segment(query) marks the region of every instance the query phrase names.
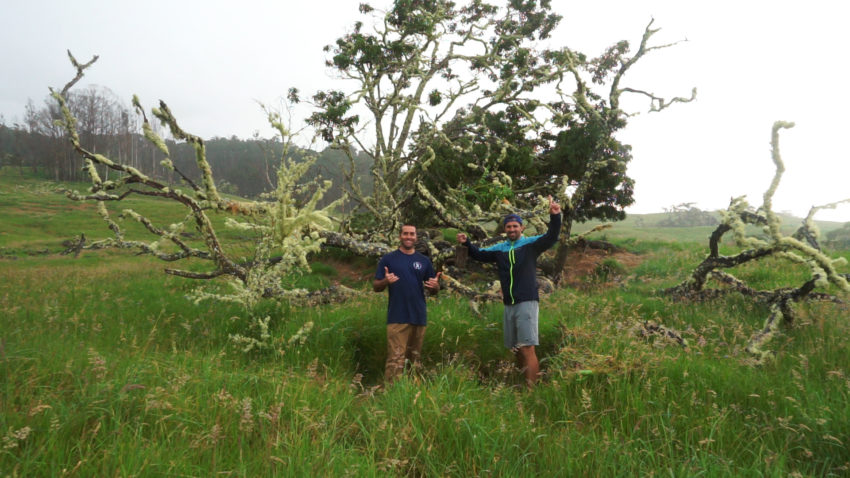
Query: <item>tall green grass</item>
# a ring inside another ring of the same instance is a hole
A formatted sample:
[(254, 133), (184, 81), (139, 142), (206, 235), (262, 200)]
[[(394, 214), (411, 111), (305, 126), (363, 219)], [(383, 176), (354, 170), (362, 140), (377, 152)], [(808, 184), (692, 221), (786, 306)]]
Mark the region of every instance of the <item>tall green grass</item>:
[[(590, 281), (580, 289), (562, 289), (542, 299), (540, 316), (542, 384), (527, 392), (509, 354), (501, 346), (501, 304), (486, 304), (477, 316), (464, 300), (443, 293), (429, 302), (429, 322), (422, 367), (391, 386), (381, 387), (385, 345), (385, 295), (371, 292), (368, 285), (373, 264), (352, 262), (368, 278), (360, 283), (361, 296), (346, 304), (315, 307), (266, 303), (251, 311), (220, 303), (193, 303), (184, 297), (197, 283), (162, 274), (163, 263), (121, 252), (89, 252), (76, 259), (54, 253), (0, 258), (0, 475), (5, 476), (745, 476), (846, 476), (850, 471), (850, 354), (847, 304), (820, 302), (799, 305), (799, 323), (771, 344), (777, 360), (755, 367), (743, 348), (767, 315), (767, 309), (740, 296), (700, 303), (673, 302), (656, 291), (681, 281), (704, 255), (703, 244), (639, 240), (642, 263), (623, 272), (618, 282)], [(272, 348), (243, 354), (228, 337), (246, 332), (254, 316), (269, 316)], [(799, 279), (799, 273), (783, 262), (766, 262), (741, 272), (759, 288)], [(333, 265), (348, 258), (335, 253), (316, 259), (324, 265), (301, 280), (317, 285), (338, 279)], [(676, 329), (689, 341), (687, 349), (661, 336), (638, 333), (648, 320)], [(308, 321), (314, 325), (301, 340), (297, 334)], [(55, 240), (30, 230), (32, 241)]]

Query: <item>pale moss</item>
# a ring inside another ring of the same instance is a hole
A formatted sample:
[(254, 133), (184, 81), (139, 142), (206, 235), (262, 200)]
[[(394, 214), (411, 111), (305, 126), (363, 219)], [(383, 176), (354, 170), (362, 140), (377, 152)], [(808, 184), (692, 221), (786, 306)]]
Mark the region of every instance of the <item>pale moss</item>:
[[(167, 145), (163, 139), (157, 134), (153, 130), (148, 122), (144, 121), (142, 125), (144, 137), (150, 142), (166, 156), (166, 159), (170, 165), (171, 163), (169, 158), (170, 154)], [(170, 166), (173, 168), (173, 165)]]
[[(781, 232), (782, 219), (772, 210), (772, 199), (779, 186), (785, 168), (779, 153), (778, 134), (780, 129), (793, 127), (793, 123), (777, 122), (773, 125), (772, 136), (772, 159), (776, 167), (776, 171), (770, 185), (763, 196), (763, 205), (753, 213), (763, 218), (762, 229), (767, 236), (766, 240), (747, 234), (745, 216), (751, 208), (743, 196), (732, 199), (727, 210), (720, 213), (722, 224), (728, 226), (734, 237), (736, 244), (749, 249), (749, 253), (766, 254), (798, 264), (805, 264), (808, 268), (815, 287), (824, 288), (831, 284), (850, 292), (850, 284), (835, 268), (848, 262), (842, 258), (836, 259), (829, 257), (822, 251), (808, 242), (791, 236), (784, 236)], [(778, 333), (781, 323), (792, 320), (792, 317), (786, 317), (780, 304), (790, 307), (789, 301), (793, 299), (789, 292), (777, 288), (775, 300), (770, 307), (770, 314), (762, 330), (750, 340), (747, 350), (763, 361), (773, 355), (761, 348)], [(812, 208), (805, 219), (802, 232), (816, 239), (821, 235), (813, 220), (815, 213), (820, 209), (850, 201), (846, 199), (829, 205)], [(693, 276), (682, 285), (698, 284)]]
[(84, 169), (89, 176), (93, 184), (93, 188), (102, 186), (102, 181), (98, 173), (94, 164), (90, 159), (86, 159), (84, 165)]
[(142, 180), (148, 180), (151, 179), (147, 176), (143, 174), (135, 168), (131, 167), (127, 167), (126, 170), (128, 173)]
[(776, 256), (782, 258), (789, 260), (789, 261), (802, 264), (808, 262), (808, 259), (796, 253), (789, 251), (781, 251), (776, 253)]
[(109, 214), (108, 210), (106, 206), (103, 202), (98, 202), (97, 205), (97, 210), (100, 215), (105, 219), (109, 219)]
[(248, 232), (268, 232), (271, 230), (268, 226), (260, 224), (237, 221), (232, 218), (225, 218), (225, 226), (229, 228), (234, 230), (238, 230)]
[(314, 326), (313, 321), (308, 321), (302, 325), (296, 333), (287, 340), (288, 345), (303, 345), (306, 341)]
[(121, 212), (124, 216), (128, 216), (133, 219), (137, 221), (141, 222), (142, 218), (142, 216), (138, 214), (138, 213), (131, 209), (125, 209)]
[[(128, 185), (127, 177), (147, 183), (154, 182), (159, 191), (190, 205), (184, 221), (170, 224), (163, 230), (155, 226), (144, 216), (130, 209), (125, 209), (122, 216), (141, 223), (157, 238), (153, 242), (125, 241), (120, 227), (112, 220), (104, 201), (98, 201), (97, 210), (116, 238), (95, 242), (99, 245), (116, 245), (123, 248), (132, 248), (165, 260), (190, 256), (210, 258), (219, 269), (213, 273), (226, 271), (228, 289), (223, 293), (196, 290), (190, 295), (195, 302), (211, 299), (236, 303), (250, 309), (269, 295), (284, 300), (298, 300), (308, 296), (308, 292), (300, 289), (284, 290), (280, 278), (310, 270), (310, 255), (321, 250), (324, 240), (319, 233), (334, 226), (329, 213), (342, 201), (321, 208), (317, 206), (333, 183), (329, 180), (299, 184), (316, 158), (301, 162), (292, 161), (287, 156), (291, 142), (291, 131), (284, 126), (279, 115), (269, 115), (269, 121), (285, 140), (285, 148), (278, 172), (278, 187), (270, 196), (274, 202), (223, 200), (219, 195), (201, 138), (184, 133), (165, 105), (158, 108), (152, 108), (151, 112), (163, 125), (167, 125), (176, 138), (193, 143), (197, 165), (201, 173), (200, 190), (186, 195), (181, 190), (168, 188), (128, 164), (119, 164), (100, 154), (84, 152), (85, 168), (93, 183), (93, 195), (99, 199), (117, 200), (121, 196), (105, 194), (95, 163), (127, 172), (125, 179), (107, 183), (110, 189)], [(244, 267), (227, 257), (205, 212), (206, 208), (251, 216), (251, 222), (241, 222), (227, 217), (226, 226), (256, 233), (260, 236), (250, 267)], [(234, 334), (232, 341), (243, 343), (243, 350), (262, 348), (270, 344), (269, 317), (253, 319), (251, 336)], [(166, 156), (160, 163), (165, 168), (174, 169), (166, 142), (154, 130), (145, 117), (142, 127), (145, 138)], [(62, 112), (61, 126), (65, 128), (75, 147), (81, 150), (76, 129), (76, 121), (62, 96), (53, 92)], [(192, 221), (203, 236), (207, 250), (195, 250), (182, 243), (179, 237), (188, 221)], [(303, 344), (313, 324), (306, 324), (294, 338)], [(135, 94), (132, 101), (138, 113), (144, 116), (139, 99)], [(71, 198), (86, 199), (79, 192), (65, 192)], [(380, 211), (397, 209), (397, 204), (382, 205)], [(176, 253), (167, 251), (176, 244), (181, 250)], [(173, 273), (191, 275), (189, 271), (179, 270)], [(302, 197), (306, 191), (312, 191), (307, 198)]]
[(256, 329), (258, 337), (245, 336), (240, 334), (230, 334), (229, 339), (241, 348), (242, 352), (246, 353), (255, 350), (265, 350), (273, 347), (273, 343), (269, 325), (271, 319), (270, 315), (262, 318), (255, 318), (254, 317), (248, 329)]

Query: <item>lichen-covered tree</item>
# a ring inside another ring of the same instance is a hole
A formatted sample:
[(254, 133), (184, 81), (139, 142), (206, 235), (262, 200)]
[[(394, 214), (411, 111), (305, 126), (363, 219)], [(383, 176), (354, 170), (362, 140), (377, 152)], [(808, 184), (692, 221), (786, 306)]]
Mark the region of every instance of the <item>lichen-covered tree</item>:
[(325, 140), (350, 155), (363, 150), (373, 158), (374, 193), (366, 196), (353, 184), (349, 191), (367, 220), (353, 223), (347, 232), (357, 237), (391, 239), (404, 218), (430, 219), (434, 225), (458, 227), (479, 239), (494, 232), (483, 227), (508, 210), (521, 211), (534, 218), (546, 216), (541, 198), (551, 194), (565, 205), (565, 237), (551, 271), (557, 277), (566, 259), (566, 247), (572, 222), (594, 218), (621, 219), (632, 200), (632, 181), (625, 173), (631, 150), (614, 137), (626, 124), (628, 115), (619, 104), (624, 92), (649, 97), (653, 112), (694, 97), (665, 99), (648, 92), (622, 85), (626, 72), (647, 53), (670, 45), (650, 45), (649, 40), (657, 31), (650, 22), (633, 53), (628, 42), (620, 41), (594, 59), (567, 47), (549, 48), (542, 46), (562, 18), (552, 11), (550, 1), (509, 1), (498, 5), (482, 1), (396, 0), (385, 13), (362, 3), (360, 9), (367, 19), (356, 23), (350, 32), (325, 49), (332, 55), (327, 62), (350, 87), (318, 92), (311, 99), (317, 110), (308, 120)]
[[(83, 75), (84, 70), (97, 61), (97, 56), (85, 64), (81, 64), (68, 52), (78, 75), (61, 90), (51, 92), (62, 114), (59, 124), (65, 129), (72, 145), (84, 162), (84, 169), (92, 181), (88, 192), (66, 191), (71, 200), (98, 202), (98, 211), (114, 234), (109, 238), (88, 243), (83, 235), (75, 246), (76, 250), (115, 247), (133, 249), (168, 262), (195, 259), (209, 264), (203, 271), (174, 268), (166, 269), (166, 273), (193, 279), (227, 278), (231, 288), (229, 292), (211, 293), (201, 289), (196, 292), (197, 299), (212, 297), (240, 302), (250, 307), (263, 297), (312, 300), (322, 301), (351, 294), (343, 286), (324, 291), (293, 290), (283, 287), (281, 279), (284, 275), (309, 269), (308, 254), (318, 251), (324, 240), (320, 234), (332, 226), (329, 215), (336, 205), (316, 206), (330, 185), (319, 180), (301, 183), (301, 178), (311, 165), (310, 161), (296, 162), (288, 159), (286, 146), (277, 173), (277, 187), (265, 200), (249, 201), (229, 198), (220, 194), (205, 154), (205, 145), (202, 139), (183, 130), (166, 104), (162, 102), (151, 113), (178, 139), (192, 145), (201, 180), (195, 182), (172, 164), (168, 146), (152, 126), (137, 97), (133, 99), (134, 108), (141, 117), (144, 136), (164, 154), (163, 166), (172, 170), (182, 181), (183, 187), (177, 188), (163, 180), (148, 175), (122, 161), (91, 151), (82, 145), (78, 132), (77, 119), (67, 104), (68, 91)], [(119, 218), (139, 222), (154, 238), (149, 241), (127, 239), (121, 222), (107, 204), (119, 203), (134, 195), (160, 198), (179, 204), (185, 211), (185, 219), (169, 224), (163, 224), (132, 209), (122, 209)], [(229, 215), (227, 225), (253, 235), (256, 243), (246, 259), (226, 247), (214, 225), (211, 214)], [(277, 113), (269, 112), (269, 121), (277, 130), (287, 147), (292, 137)], [(114, 180), (104, 180), (98, 172), (104, 168), (112, 172)], [(192, 229), (201, 240), (193, 242), (182, 233)]]
[[(835, 299), (831, 296), (815, 292), (817, 288), (831, 284), (844, 291), (850, 292), (850, 274), (840, 272), (839, 267), (847, 264), (845, 259), (829, 257), (819, 246), (820, 234), (814, 222), (814, 216), (819, 210), (850, 201), (846, 199), (828, 205), (812, 207), (800, 227), (791, 236), (781, 233), (781, 219), (773, 210), (772, 201), (785, 169), (779, 150), (779, 130), (793, 127), (793, 123), (777, 122), (773, 125), (771, 145), (773, 161), (776, 167), (776, 172), (759, 208), (752, 210), (744, 197), (733, 198), (727, 210), (722, 213), (721, 223), (710, 236), (708, 256), (697, 266), (689, 277), (678, 285), (663, 291), (668, 295), (678, 299), (710, 299), (734, 290), (769, 305), (770, 313), (761, 330), (754, 334), (746, 349), (761, 361), (772, 354), (764, 348), (783, 327), (792, 327), (795, 317), (793, 304), (808, 299)], [(808, 271), (808, 277), (801, 285), (768, 290), (756, 290), (723, 269), (731, 269), (753, 261), (762, 260), (767, 258), (776, 258), (800, 265)], [(740, 251), (730, 256), (720, 254), (720, 241), (727, 232), (731, 232)], [(728, 287), (722, 288), (712, 288), (706, 287), (711, 279)], [(761, 227), (762, 234), (754, 234), (748, 225)]]

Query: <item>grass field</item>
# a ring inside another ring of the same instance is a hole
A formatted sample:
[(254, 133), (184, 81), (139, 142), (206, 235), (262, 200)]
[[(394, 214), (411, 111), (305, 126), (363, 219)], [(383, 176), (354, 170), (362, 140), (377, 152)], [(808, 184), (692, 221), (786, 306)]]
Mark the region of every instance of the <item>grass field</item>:
[[(76, 258), (60, 255), (61, 241), (85, 232), (90, 238), (105, 237), (105, 228), (92, 207), (70, 202), (33, 178), (0, 178), (0, 476), (850, 476), (850, 315), (847, 304), (820, 302), (799, 305), (798, 324), (772, 343), (776, 361), (755, 367), (743, 348), (767, 316), (767, 308), (738, 295), (703, 303), (674, 302), (657, 292), (682, 280), (705, 255), (707, 230), (637, 228), (625, 223), (605, 232), (608, 238), (636, 253), (613, 278), (590, 274), (541, 300), (540, 351), (544, 376), (536, 390), (525, 391), (509, 354), (501, 347), (501, 304), (488, 304), (476, 316), (465, 301), (444, 293), (429, 302), (429, 326), (424, 349), (424, 369), (385, 389), (378, 389), (385, 355), (385, 295), (368, 292), (371, 263), (345, 262), (344, 255), (317, 256), (314, 274), (303, 279), (317, 285), (343, 280), (364, 292), (347, 304), (305, 308), (269, 302), (250, 312), (228, 304), (189, 301), (185, 297), (198, 283), (162, 274), (165, 264), (124, 251), (89, 251)], [(736, 272), (760, 288), (794, 284), (804, 275), (782, 261), (767, 261)], [(249, 332), (252, 318), (269, 316), (273, 348), (244, 354), (230, 340), (230, 334)], [(660, 336), (637, 333), (647, 320), (676, 329), (689, 341), (687, 349)], [(134, 207), (161, 208), (160, 203), (143, 201)]]

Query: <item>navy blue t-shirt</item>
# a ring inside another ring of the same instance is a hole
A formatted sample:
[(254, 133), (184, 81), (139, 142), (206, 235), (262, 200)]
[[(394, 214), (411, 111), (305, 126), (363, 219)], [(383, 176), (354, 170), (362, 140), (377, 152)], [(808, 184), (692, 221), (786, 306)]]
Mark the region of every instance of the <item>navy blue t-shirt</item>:
[(383, 256), (379, 261), (374, 278), (380, 280), (385, 278), (385, 266), (392, 273), (398, 276), (399, 280), (387, 287), (389, 295), (387, 318), (387, 323), (396, 323), (420, 325), (427, 325), (427, 320), (424, 287), (425, 281), (436, 276), (432, 263), (427, 257), (420, 253), (406, 254), (397, 249), (390, 253)]

